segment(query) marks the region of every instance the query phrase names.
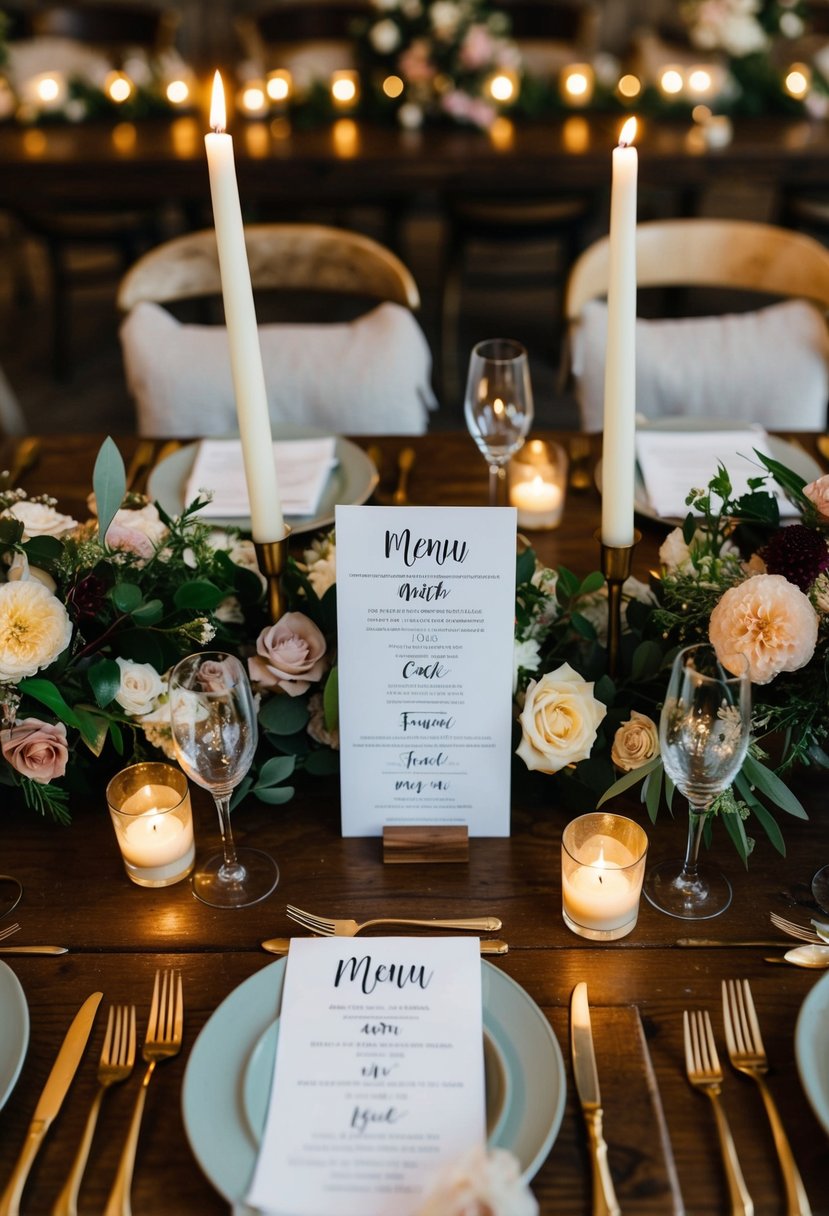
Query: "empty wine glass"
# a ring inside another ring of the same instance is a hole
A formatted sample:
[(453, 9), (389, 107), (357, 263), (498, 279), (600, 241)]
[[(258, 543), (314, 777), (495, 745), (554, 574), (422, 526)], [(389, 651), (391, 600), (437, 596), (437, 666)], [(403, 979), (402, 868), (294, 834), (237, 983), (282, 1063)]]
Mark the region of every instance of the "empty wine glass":
[(811, 884), (811, 890), (813, 898), (822, 912), (829, 914), (829, 866), (823, 866), (814, 874)]
[(280, 872), (273, 858), (260, 850), (235, 848), (230, 821), (230, 800), (232, 792), (247, 774), (254, 757), (258, 736), (255, 704), (244, 667), (234, 656), (219, 651), (188, 655), (175, 666), (169, 677), (169, 699), (173, 740), (178, 761), (191, 780), (212, 793), (219, 817), (223, 851), (198, 867), (193, 876), (193, 891), (202, 902), (217, 907), (245, 907), (263, 899), (276, 888)]
[(715, 866), (697, 860), (708, 811), (714, 797), (727, 788), (738, 773), (746, 753), (750, 730), (750, 682), (747, 668), (738, 676), (723, 669), (712, 646), (702, 643), (683, 649), (675, 658), (660, 721), (660, 745), (665, 772), (689, 801), (689, 831), (684, 861), (668, 860), (650, 870), (644, 888), (647, 899), (660, 910), (681, 919), (706, 919), (718, 915), (730, 905), (732, 894), (729, 881)]
[(523, 444), (533, 419), (533, 401), (527, 352), (520, 343), (509, 339), (492, 339), (478, 343), (473, 349), (470, 359), (465, 398), (465, 418), (467, 427), (489, 466), (489, 505), (497, 505), (502, 496), (501, 489), (505, 482), (505, 467), (510, 458)]

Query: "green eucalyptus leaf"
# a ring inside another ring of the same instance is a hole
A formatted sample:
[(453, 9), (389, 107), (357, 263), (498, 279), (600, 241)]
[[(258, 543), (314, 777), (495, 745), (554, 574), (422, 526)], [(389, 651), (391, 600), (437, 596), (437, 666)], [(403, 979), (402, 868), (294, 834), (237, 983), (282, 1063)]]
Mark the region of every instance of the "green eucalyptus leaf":
[(263, 729), (276, 735), (292, 735), (306, 727), (310, 715), (304, 697), (291, 697), (286, 694), (277, 693), (264, 702), (258, 716)]
[(184, 583), (176, 589), (174, 596), (175, 606), (180, 609), (193, 609), (211, 611), (226, 597), (226, 591), (209, 580), (201, 579)]
[(291, 756), (279, 756), (270, 758), (260, 768), (256, 781), (255, 788), (256, 793), (263, 787), (275, 785), (283, 781), (295, 771), (295, 758)]
[[(738, 814), (725, 814), (720, 817), (747, 870), (748, 867), (748, 859), (750, 851), (750, 847), (742, 820)], [(710, 828), (710, 824), (705, 825)]]
[(109, 594), (114, 605), (120, 613), (131, 614), (143, 603), (143, 594), (141, 588), (136, 584), (124, 582), (114, 585)]
[(278, 786), (265, 788), (256, 787), (253, 792), (256, 799), (261, 802), (271, 805), (278, 805), (286, 803), (293, 798), (295, 791), (294, 786)]
[(661, 756), (657, 755), (643, 765), (636, 769), (624, 774), (607, 789), (598, 800), (597, 807), (601, 805), (610, 799), (619, 795), (649, 775), (657, 766), (661, 766)]
[(135, 624), (145, 627), (150, 627), (157, 624), (164, 617), (164, 607), (163, 602), (159, 599), (151, 599), (134, 610), (131, 615)]
[(806, 820), (809, 816), (800, 802), (794, 794), (776, 774), (751, 756), (746, 755), (740, 772), (746, 776), (750, 783), (780, 808), (795, 817)]
[(126, 491), (126, 474), (123, 460), (117, 447), (110, 436), (101, 445), (95, 464), (93, 474), (93, 483), (99, 527), (99, 539), (104, 544), (107, 531), (116, 513), (121, 507)]

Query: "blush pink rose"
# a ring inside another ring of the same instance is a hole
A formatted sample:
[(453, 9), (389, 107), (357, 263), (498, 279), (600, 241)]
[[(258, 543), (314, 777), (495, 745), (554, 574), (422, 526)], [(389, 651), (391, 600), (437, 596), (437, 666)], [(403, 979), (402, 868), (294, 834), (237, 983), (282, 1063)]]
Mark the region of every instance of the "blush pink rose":
[(257, 656), (248, 659), (250, 678), (262, 688), (280, 688), (290, 696), (301, 695), (314, 683), (320, 680), (325, 670), (324, 658), (327, 648), (324, 636), (315, 624), (302, 613), (292, 612), (284, 615), (274, 624), (264, 629), (257, 639)]
[(52, 724), (43, 722), (35, 718), (28, 718), (20, 721), (0, 735), (0, 746), (3, 756), (13, 769), (22, 775), (42, 784), (46, 784), (65, 775), (68, 758), (67, 734), (65, 725), (61, 723)]
[(821, 516), (829, 517), (829, 474), (826, 474), (803, 487), (803, 493), (813, 504)]

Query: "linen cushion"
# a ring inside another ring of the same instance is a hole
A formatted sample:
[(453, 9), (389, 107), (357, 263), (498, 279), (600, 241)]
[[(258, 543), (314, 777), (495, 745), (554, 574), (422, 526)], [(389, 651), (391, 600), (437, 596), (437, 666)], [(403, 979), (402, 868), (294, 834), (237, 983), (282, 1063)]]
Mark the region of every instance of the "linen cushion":
[[(413, 315), (400, 305), (385, 302), (352, 322), (324, 324), (275, 324), (259, 326), (260, 341), (271, 421), (324, 428), (332, 433), (371, 433), (414, 434), (426, 431), (427, 411), (437, 407), (430, 385), (431, 356), (425, 336)], [(157, 304), (142, 301), (124, 319), (120, 332), (128, 388), (136, 403), (138, 432), (155, 436), (196, 436), (227, 435), (238, 431), (226, 328), (182, 323)]]
[[(768, 428), (815, 430), (825, 428), (829, 398), (829, 339), (826, 323), (817, 307), (802, 300), (791, 300), (747, 313), (672, 320), (636, 320), (636, 412), (647, 418), (672, 417), (723, 418), (760, 423)], [(601, 300), (587, 303), (571, 335), (573, 372), (583, 428), (589, 431), (603, 430), (604, 371), (607, 328), (607, 305)]]

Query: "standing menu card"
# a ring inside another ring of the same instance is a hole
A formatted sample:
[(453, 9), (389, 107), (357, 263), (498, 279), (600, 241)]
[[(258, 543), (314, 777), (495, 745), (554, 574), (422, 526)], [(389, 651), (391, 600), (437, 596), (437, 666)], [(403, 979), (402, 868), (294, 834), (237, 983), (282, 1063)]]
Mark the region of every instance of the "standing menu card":
[(485, 1129), (481, 965), (477, 938), (293, 939), (282, 998), (273, 1084), (259, 1155), (247, 1203), (275, 1216), (408, 1216), (417, 1210), (440, 1169), (485, 1140)]
[(336, 510), (339, 702), (342, 824), (343, 836), (380, 835), (385, 826), (467, 826), (471, 836), (508, 836), (509, 818), (516, 553), (516, 511), (512, 508), (396, 508), (338, 506)]

